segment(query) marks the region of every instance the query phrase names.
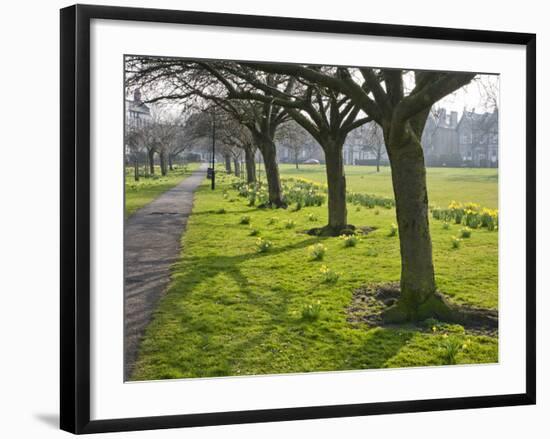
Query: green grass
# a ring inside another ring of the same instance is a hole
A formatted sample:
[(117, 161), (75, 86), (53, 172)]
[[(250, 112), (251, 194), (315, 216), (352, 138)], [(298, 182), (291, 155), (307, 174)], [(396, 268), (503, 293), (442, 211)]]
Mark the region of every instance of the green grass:
[(141, 176), (140, 180), (136, 182), (134, 179), (133, 168), (127, 168), (125, 178), (125, 217), (129, 216), (139, 209), (152, 201), (164, 192), (174, 187), (198, 168), (199, 163), (191, 163), (184, 166), (175, 166), (174, 170), (169, 172), (167, 176), (161, 176), (159, 167), (156, 167), (156, 173), (154, 177), (149, 177)]
[[(427, 168), (427, 176), (430, 204), (441, 206), (446, 206), (453, 200), (464, 202), (475, 202), (485, 207), (492, 208), (498, 208), (498, 169), (454, 168)], [(347, 187), (348, 191), (366, 193), (393, 197), (393, 191), (391, 181), (391, 172), (389, 167), (381, 167), (379, 174), (374, 166), (345, 166)], [(302, 177), (319, 182), (326, 183), (325, 165), (300, 165), (300, 169), (296, 170), (294, 165), (285, 164), (280, 166), (281, 177)]]
[[(346, 308), (350, 303), (354, 289), (368, 283), (398, 281), (400, 272), (399, 238), (388, 236), (391, 224), (395, 222), (395, 209), (348, 208), (350, 223), (378, 227), (353, 247), (345, 248), (341, 239), (312, 237), (301, 232), (312, 227), (325, 225), (327, 218), (327, 207), (304, 207), (300, 211), (259, 209), (251, 207), (220, 177), (217, 190), (212, 193), (206, 180), (196, 194), (194, 209), (182, 241), (184, 252), (173, 268), (173, 279), (146, 332), (133, 376), (135, 380), (348, 370), (373, 368), (440, 365), (445, 364), (444, 345), (448, 329), (420, 331), (414, 327), (378, 328), (370, 329), (363, 324), (347, 322)], [(497, 233), (478, 229), (456, 250), (452, 249), (451, 240), (463, 226), (451, 224), (446, 231), (439, 220), (431, 224), (438, 287), (456, 302), (492, 308), (498, 307)], [(490, 184), (469, 179), (467, 170), (447, 170), (451, 176), (464, 174), (465, 181), (454, 181), (439, 170), (430, 170), (432, 186), (435, 176), (446, 183), (448, 199), (471, 200), (487, 205), (496, 200), (496, 180)], [(456, 363), (485, 363), (498, 361), (498, 339), (493, 337), (466, 335), (459, 329), (455, 336), (464, 344), (456, 356)], [(319, 241), (328, 249), (322, 261), (311, 261), (308, 248)], [(318, 319), (303, 319), (304, 306), (321, 303)], [(339, 274), (337, 282), (325, 282), (320, 268), (325, 265)], [(358, 168), (354, 168), (350, 190), (358, 190), (362, 182)], [(266, 253), (259, 252), (256, 245), (259, 237), (274, 244)], [(382, 194), (383, 179), (376, 175), (371, 179), (378, 184), (367, 192)], [(484, 187), (495, 192), (478, 199)], [(291, 218), (296, 226), (288, 230), (284, 223)], [(250, 216), (250, 224), (241, 224), (241, 217)], [(303, 172), (306, 178), (315, 179), (314, 172)], [(251, 228), (260, 231), (257, 236), (250, 236)], [(284, 167), (283, 174), (288, 175), (291, 167)], [(270, 224), (270, 218), (275, 216), (279, 221)], [(221, 207), (226, 211), (222, 214), (216, 213)], [(225, 188), (229, 196), (221, 195)]]

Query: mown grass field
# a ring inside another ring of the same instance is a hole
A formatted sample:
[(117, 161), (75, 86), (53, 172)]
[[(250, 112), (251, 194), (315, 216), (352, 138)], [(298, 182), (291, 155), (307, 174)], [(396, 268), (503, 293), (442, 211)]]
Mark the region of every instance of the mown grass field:
[[(247, 206), (247, 200), (237, 195), (226, 179), (218, 178), (218, 189), (212, 193), (206, 180), (196, 194), (194, 209), (182, 241), (182, 258), (174, 265), (172, 282), (147, 330), (132, 379), (136, 380), (328, 371), (449, 364), (446, 354), (450, 340), (459, 346), (455, 358), (457, 363), (488, 363), (498, 361), (498, 338), (466, 332), (461, 326), (434, 324), (422, 329), (416, 326), (370, 328), (362, 323), (349, 323), (347, 310), (354, 290), (366, 284), (398, 281), (400, 268), (398, 236), (387, 236), (395, 217), (394, 209), (348, 206), (349, 222), (358, 226), (373, 226), (377, 229), (360, 240), (356, 247), (344, 248), (341, 238), (318, 238), (303, 233), (305, 229), (326, 224), (327, 206), (303, 208), (299, 211), (262, 209)], [(462, 226), (453, 224), (446, 230), (440, 221), (431, 221), (434, 255), (438, 287), (456, 302), (496, 309), (498, 301), (498, 232), (478, 229), (455, 250), (450, 243)], [(441, 203), (452, 200), (473, 201), (489, 206), (497, 206), (496, 171), (431, 169), (429, 173), (430, 189)], [(354, 191), (392, 195), (387, 173), (371, 177), (370, 169), (352, 168), (348, 173), (349, 188)], [(313, 261), (309, 256), (309, 247), (320, 242), (328, 249), (322, 261)], [(316, 320), (303, 319), (303, 308), (320, 303), (320, 314)], [(322, 181), (322, 169), (304, 168), (299, 176)], [(334, 283), (324, 283), (323, 265), (338, 273), (340, 278)], [(271, 242), (273, 246), (265, 253), (258, 252), (256, 245), (258, 237)], [(297, 176), (291, 166), (283, 166), (282, 176)], [(250, 224), (240, 224), (243, 216), (249, 216)], [(287, 228), (288, 219), (294, 221), (294, 227)], [(251, 236), (251, 229), (258, 230), (259, 236)]]
[[(485, 207), (498, 208), (498, 169), (452, 168), (427, 168), (427, 177), (429, 192), (429, 202), (433, 205), (445, 206), (454, 200), (461, 202), (473, 202), (478, 203)], [(391, 173), (389, 167), (381, 167), (380, 172), (376, 172), (376, 166), (346, 166), (345, 170), (348, 191), (369, 193), (386, 196), (393, 197), (393, 192), (391, 182)], [(297, 171), (294, 165), (288, 164), (281, 164), (280, 169), (281, 177), (301, 177), (320, 182), (326, 182), (325, 165), (301, 165)]]
[(126, 169), (125, 180), (125, 217), (129, 216), (139, 209), (152, 201), (164, 192), (170, 189), (180, 183), (185, 178), (198, 168), (199, 163), (191, 163), (184, 166), (175, 166), (173, 171), (170, 171), (167, 176), (162, 177), (158, 165), (155, 170), (156, 175), (147, 177), (142, 175), (139, 181), (134, 181), (134, 171), (131, 167)]

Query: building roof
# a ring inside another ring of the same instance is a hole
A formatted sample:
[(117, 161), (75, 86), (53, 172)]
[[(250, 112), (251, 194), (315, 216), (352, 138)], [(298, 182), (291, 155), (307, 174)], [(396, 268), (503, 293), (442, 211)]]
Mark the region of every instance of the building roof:
[(498, 109), (496, 109), (491, 113), (487, 112), (481, 113), (476, 113), (474, 109), (470, 111), (465, 110), (462, 115), (459, 125), (467, 121), (471, 123), (474, 129), (486, 130), (490, 128), (493, 124), (498, 124)]
[(146, 115), (150, 115), (151, 114), (150, 109), (147, 105), (140, 101), (126, 100), (127, 106), (127, 110), (129, 111), (141, 113)]

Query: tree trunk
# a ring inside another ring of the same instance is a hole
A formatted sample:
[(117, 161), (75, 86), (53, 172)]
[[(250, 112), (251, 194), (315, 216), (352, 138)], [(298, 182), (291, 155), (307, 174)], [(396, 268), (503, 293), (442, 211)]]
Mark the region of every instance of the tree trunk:
[(154, 164), (154, 155), (155, 151), (154, 149), (150, 149), (148, 152), (149, 164), (149, 173), (152, 175), (154, 175), (155, 171)]
[(378, 151), (377, 156), (376, 168), (377, 172), (380, 172), (380, 167), (381, 155), (380, 151)]
[(262, 140), (259, 146), (263, 158), (269, 195), (269, 205), (272, 207), (286, 207), (286, 204), (283, 200), (283, 196), (281, 186), (276, 154), (276, 148), (272, 139), (263, 139)]
[(431, 240), (428, 215), (429, 215), (425, 165), (422, 148), (419, 141), (413, 136), (407, 136), (407, 143), (388, 149), (392, 174), (392, 180), (396, 204), (396, 213), (400, 244), (401, 262), (400, 297), (397, 303), (385, 311), (383, 317), (388, 322), (398, 322), (416, 320), (422, 320), (432, 317), (448, 321), (454, 320), (450, 316), (451, 310), (448, 305), (436, 292)]
[(225, 162), (225, 166), (227, 174), (231, 174), (232, 170), (231, 169), (231, 157), (229, 154), (225, 154), (224, 156)]
[(247, 178), (247, 182), (248, 184), (255, 183), (256, 181), (256, 173), (254, 155), (254, 150), (251, 148), (245, 148), (245, 161)]
[(134, 158), (134, 179), (135, 181), (139, 181), (139, 161), (136, 153), (136, 155)]
[(173, 158), (171, 153), (168, 153), (168, 162), (169, 170), (172, 171), (173, 171)]
[(343, 146), (343, 142), (331, 142), (322, 146), (325, 152), (328, 193), (328, 216), (329, 220), (326, 228), (330, 235), (339, 235), (342, 230), (348, 228), (347, 219), (346, 190), (346, 180), (344, 171), (343, 156), (342, 152)]
[(298, 157), (298, 151), (296, 151), (294, 155), (295, 161), (295, 167), (298, 171), (299, 168)]
[(166, 154), (162, 149), (159, 153), (160, 165), (162, 177), (167, 175), (167, 171)]
[(238, 158), (234, 158), (234, 174), (236, 177), (240, 177), (240, 165), (239, 160)]

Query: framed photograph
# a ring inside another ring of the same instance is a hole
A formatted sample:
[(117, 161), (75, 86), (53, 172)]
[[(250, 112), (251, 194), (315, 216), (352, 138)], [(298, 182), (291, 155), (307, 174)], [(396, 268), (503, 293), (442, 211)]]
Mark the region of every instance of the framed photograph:
[(196, 12), (75, 5), (61, 10), (61, 428), (73, 434), (535, 404), (535, 34)]

